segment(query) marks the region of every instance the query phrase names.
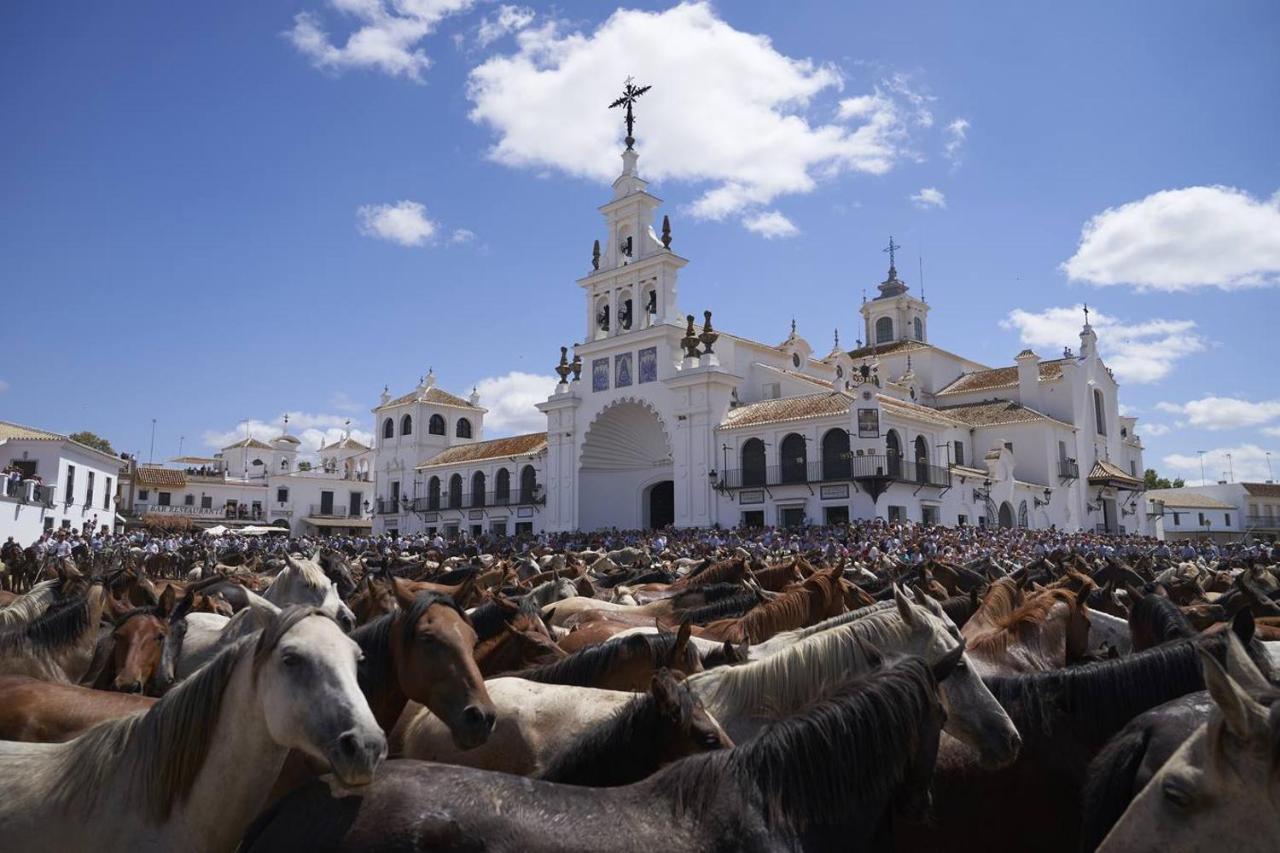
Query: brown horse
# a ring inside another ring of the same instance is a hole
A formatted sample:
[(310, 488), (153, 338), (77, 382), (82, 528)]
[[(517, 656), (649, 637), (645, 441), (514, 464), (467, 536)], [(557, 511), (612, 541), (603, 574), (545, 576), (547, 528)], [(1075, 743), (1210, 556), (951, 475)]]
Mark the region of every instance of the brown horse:
[(158, 700), (154, 698), (110, 692), (76, 685), (53, 683), (25, 676), (7, 675), (0, 677), (0, 740), (35, 742), (63, 742), (73, 738), (99, 723), (147, 710)]
[(676, 634), (634, 634), (582, 649), (561, 660), (512, 674), (530, 681), (637, 692), (648, 688), (657, 672), (668, 670), (683, 677), (703, 670), (700, 654), (690, 643), (690, 626), (685, 622)]
[(960, 632), (966, 641), (969, 655), (980, 675), (1048, 671), (1059, 669), (1088, 655), (1089, 622), (1085, 602), (1091, 589), (1084, 587), (1078, 593), (1064, 588), (1050, 588), (1026, 598), (1023, 603), (1011, 612), (1004, 612), (1008, 601), (1000, 592), (988, 598), (983, 607)]
[(563, 658), (568, 654), (557, 645), (538, 613), (521, 612), (492, 636), (480, 642), (475, 648), (475, 657), (480, 670), (486, 678), (513, 672)]
[(845, 601), (840, 583), (841, 569), (834, 568), (826, 572), (815, 574), (797, 587), (777, 598), (758, 607), (741, 617), (719, 620), (693, 631), (696, 636), (719, 641), (761, 643), (780, 632), (809, 626), (845, 612)]

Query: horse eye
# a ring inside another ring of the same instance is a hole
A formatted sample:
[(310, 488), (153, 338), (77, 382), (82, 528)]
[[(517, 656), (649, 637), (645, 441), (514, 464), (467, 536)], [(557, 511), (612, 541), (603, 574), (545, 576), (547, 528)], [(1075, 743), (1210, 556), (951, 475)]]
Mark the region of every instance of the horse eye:
[(1186, 809), (1192, 804), (1193, 798), (1191, 793), (1180, 781), (1173, 779), (1168, 779), (1162, 785), (1161, 791), (1166, 800), (1177, 809)]
[(282, 661), (285, 666), (292, 667), (296, 666), (302, 662), (302, 660), (298, 655), (286, 653), (282, 657)]

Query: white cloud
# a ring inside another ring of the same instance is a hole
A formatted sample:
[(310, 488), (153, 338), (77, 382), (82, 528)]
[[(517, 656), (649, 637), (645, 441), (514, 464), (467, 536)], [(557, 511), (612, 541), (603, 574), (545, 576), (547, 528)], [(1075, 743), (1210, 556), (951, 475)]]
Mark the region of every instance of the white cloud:
[(944, 156), (954, 164), (959, 164), (970, 123), (967, 119), (957, 118), (948, 124), (946, 128), (946, 140), (944, 146)]
[(419, 45), (446, 17), (469, 10), (476, 0), (328, 0), (331, 8), (356, 21), (356, 26), (341, 46), (332, 41), (316, 15), (309, 12), (299, 12), (294, 19), (294, 26), (284, 33), (285, 37), (318, 68), (335, 72), (351, 69), (370, 69), (420, 82), (431, 61)]
[(481, 379), (475, 386), (480, 396), (480, 405), (488, 410), (483, 422), (487, 438), (541, 431), (546, 430), (546, 416), (535, 408), (535, 404), (545, 401), (552, 393), (558, 380), (553, 376), (546, 376), (515, 371), (503, 375)]
[(481, 20), (477, 34), (477, 45), (482, 48), (487, 46), (508, 34), (524, 29), (531, 24), (535, 17), (534, 11), (527, 7), (502, 5), (495, 16), (486, 16)]
[(1071, 279), (1099, 285), (1129, 284), (1140, 290), (1181, 291), (1207, 286), (1231, 289), (1280, 283), (1280, 192), (1267, 201), (1255, 199), (1242, 190), (1220, 186), (1198, 186), (1158, 192), (1133, 202), (1103, 211), (1085, 223), (1078, 250), (1062, 267)]
[[(1205, 349), (1206, 341), (1196, 330), (1195, 321), (1157, 319), (1132, 323), (1095, 311), (1090, 314), (1090, 322), (1097, 334), (1100, 353), (1119, 381), (1139, 384), (1155, 382), (1167, 376), (1179, 360)], [(1037, 313), (1015, 308), (1000, 324), (1003, 328), (1017, 331), (1023, 345), (1057, 349), (1068, 346), (1078, 347), (1083, 318), (1082, 305), (1068, 307), (1053, 307)], [(1041, 353), (1042, 357), (1054, 357), (1057, 353)]]
[(776, 210), (769, 210), (744, 217), (742, 223), (748, 230), (761, 235), (768, 239), (792, 237), (800, 233), (798, 228), (784, 215)]
[(689, 208), (699, 218), (751, 217), (783, 195), (810, 192), (821, 182), (847, 172), (883, 174), (909, 153), (909, 129), (929, 123), (928, 96), (917, 94), (901, 74), (882, 81), (869, 93), (829, 102), (843, 87), (842, 75), (832, 66), (781, 54), (766, 37), (736, 30), (719, 18), (708, 2), (688, 2), (658, 13), (619, 9), (593, 32), (569, 31), (556, 20), (519, 31), (514, 52), (489, 58), (469, 74), (470, 119), (491, 128), (497, 136), (489, 158), (510, 167), (543, 171), (550, 169), (607, 183), (620, 172), (621, 110), (605, 110), (629, 73), (654, 89), (638, 102), (636, 134), (645, 177), (707, 185)]
[(1162, 402), (1157, 404), (1157, 409), (1184, 417), (1185, 423), (1193, 427), (1211, 430), (1220, 430), (1257, 427), (1280, 419), (1280, 400), (1261, 401), (1256, 402), (1230, 397), (1209, 396), (1181, 404)]
[(462, 228), (458, 228), (453, 231), (450, 237), (450, 242), (455, 243), (463, 243), (472, 241), (475, 237), (475, 233), (468, 229)]
[(406, 247), (422, 246), (437, 232), (438, 224), (427, 217), (424, 205), (415, 201), (403, 200), (394, 204), (364, 205), (357, 210), (358, 228), (362, 234), (390, 241)]
[[(1230, 478), (1237, 482), (1261, 482), (1271, 478), (1267, 455), (1269, 450), (1254, 444), (1245, 444), (1233, 447), (1222, 447), (1209, 450), (1204, 455), (1204, 476), (1206, 481), (1211, 483)], [(1176, 453), (1163, 457), (1164, 465), (1169, 469), (1183, 474), (1188, 483), (1192, 485), (1201, 484), (1201, 457), (1196, 453), (1186, 454)]]
[(1165, 424), (1159, 423), (1149, 423), (1147, 424), (1139, 424), (1137, 430), (1139, 434), (1154, 437), (1162, 436), (1167, 434), (1171, 431), (1171, 427)]
[(941, 209), (946, 209), (946, 199), (943, 192), (933, 187), (925, 187), (918, 192), (910, 196), (910, 200), (919, 208), (924, 209), (934, 208)]
[[(313, 459), (321, 447), (339, 440), (349, 432), (352, 438), (371, 447), (373, 443), (373, 432), (358, 428), (358, 421), (348, 416), (299, 412), (288, 412), (287, 432), (301, 439), (300, 458)], [(202, 439), (208, 448), (221, 449), (245, 438), (247, 429), (249, 435), (261, 441), (270, 441), (287, 431), (283, 416), (270, 421), (252, 419), (225, 430), (211, 429), (203, 432)]]
[(370, 408), (355, 401), (346, 393), (342, 391), (337, 391), (330, 397), (330, 405), (337, 410), (344, 412), (360, 412)]

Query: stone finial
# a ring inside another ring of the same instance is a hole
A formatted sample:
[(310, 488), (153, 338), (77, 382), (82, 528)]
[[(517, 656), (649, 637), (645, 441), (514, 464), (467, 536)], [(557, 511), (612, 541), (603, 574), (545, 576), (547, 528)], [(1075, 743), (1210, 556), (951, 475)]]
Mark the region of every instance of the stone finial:
[(664, 214), (662, 226), (662, 234), (661, 241), (664, 248), (669, 250), (672, 239), (669, 217)]
[(473, 386), (473, 389), (469, 398), (469, 402), (474, 406), (478, 406), (480, 402), (480, 396), (478, 392), (478, 386)]
[(423, 380), (423, 386), (428, 389), (433, 387), (436, 383), (436, 378), (434, 372), (433, 367), (429, 367), (428, 373)]
[(593, 270), (599, 270), (600, 264), (600, 243), (598, 239), (596, 239), (593, 244), (592, 261)]
[(385, 405), (390, 399), (389, 386), (385, 385), (380, 397), (380, 404)]
[(573, 381), (575, 382), (580, 381), (582, 369), (583, 369), (583, 360), (580, 355), (575, 353), (574, 358), (570, 366), (573, 373)]
[(561, 383), (567, 383), (569, 374), (572, 370), (567, 357), (567, 347), (561, 345), (560, 350), (560, 359), (555, 369), (555, 371), (560, 378)]
[(687, 326), (685, 336), (681, 339), (681, 344), (685, 351), (685, 357), (695, 359), (699, 357), (698, 347), (700, 341), (694, 325), (694, 315), (690, 314), (686, 316), (687, 322)]
[(709, 355), (713, 354), (713, 346), (719, 336), (713, 329), (712, 324), (712, 313), (709, 309), (704, 312), (704, 325), (699, 339), (704, 346), (704, 354)]

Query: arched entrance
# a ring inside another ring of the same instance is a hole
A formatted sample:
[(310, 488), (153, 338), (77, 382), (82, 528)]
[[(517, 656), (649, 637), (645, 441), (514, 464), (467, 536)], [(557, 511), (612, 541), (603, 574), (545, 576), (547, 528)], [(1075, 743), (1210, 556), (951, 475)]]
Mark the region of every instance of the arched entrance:
[(654, 410), (639, 401), (619, 401), (600, 412), (585, 432), (579, 463), (579, 490), (578, 527), (585, 531), (611, 527), (633, 529), (657, 526), (668, 515), (667, 524), (675, 520), (672, 454), (665, 427)]
[(646, 522), (645, 527), (649, 529), (662, 529), (673, 523), (675, 517), (674, 494), (674, 483), (670, 480), (665, 480), (657, 483), (647, 489), (646, 512)]
[(998, 515), (998, 523), (1000, 528), (1008, 529), (1014, 527), (1014, 512), (1010, 502), (1002, 502), (999, 508)]

